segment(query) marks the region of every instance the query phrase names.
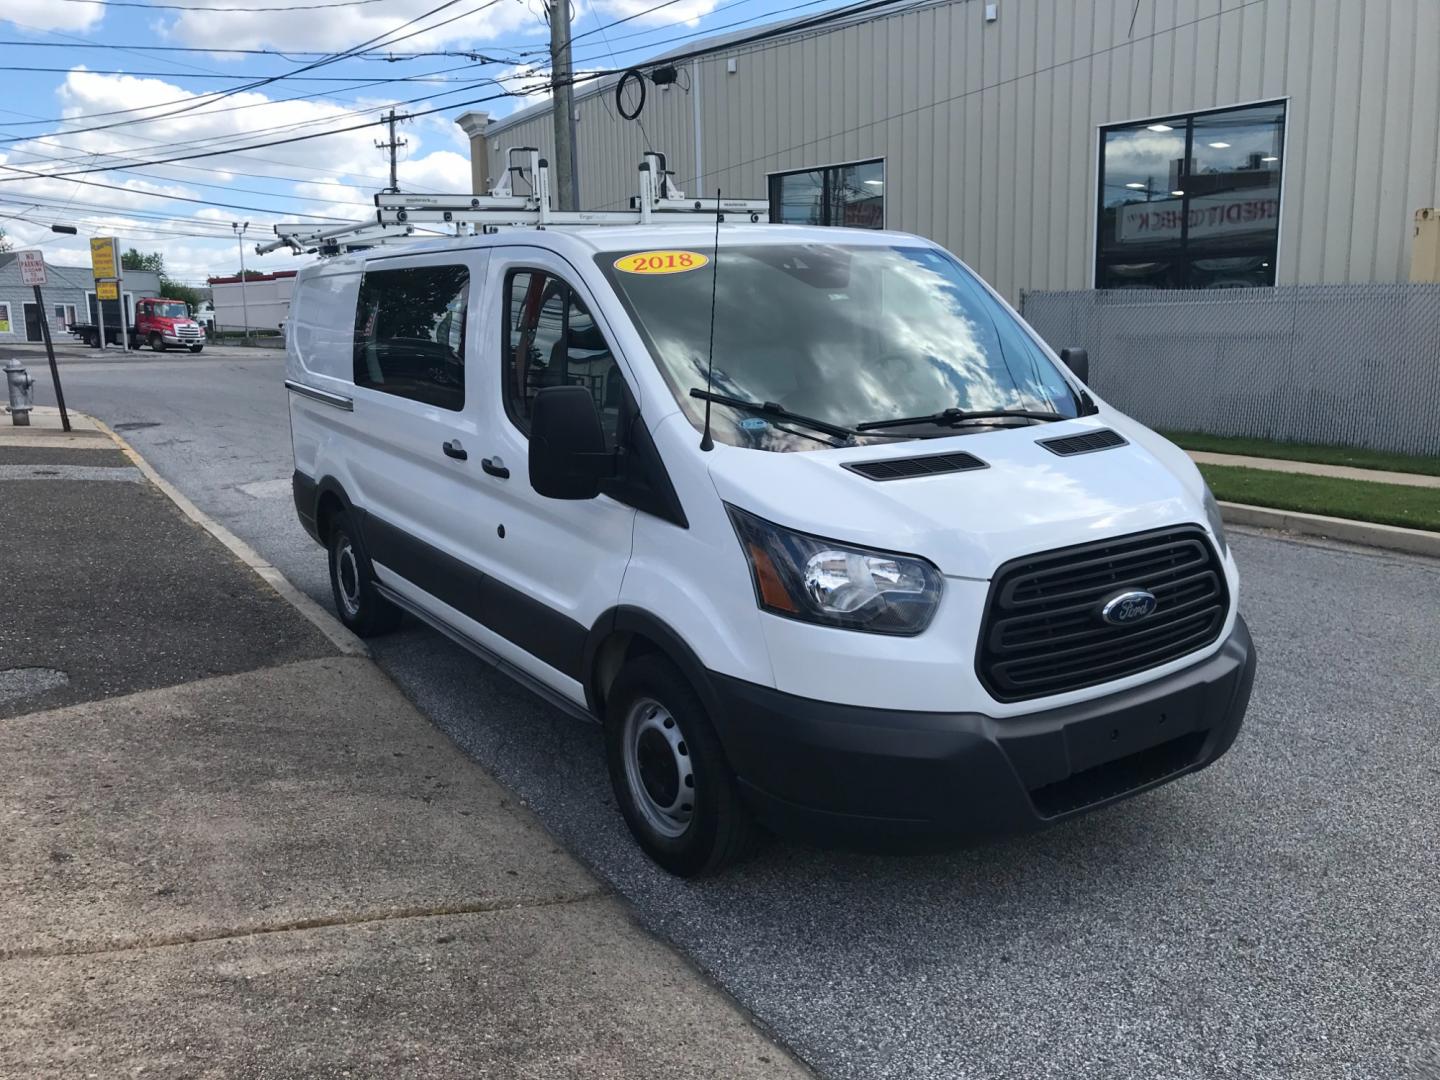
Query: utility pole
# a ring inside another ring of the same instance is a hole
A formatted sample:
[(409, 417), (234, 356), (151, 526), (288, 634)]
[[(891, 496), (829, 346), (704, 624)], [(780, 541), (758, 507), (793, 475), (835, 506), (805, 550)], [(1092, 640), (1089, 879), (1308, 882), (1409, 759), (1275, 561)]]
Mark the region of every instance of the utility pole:
[(248, 222), (242, 223), (232, 222), (232, 229), (236, 232), (239, 249), (241, 268), (242, 304), (243, 318), (245, 325), (245, 340), (250, 341), (250, 329), (248, 315), (247, 277), (244, 258), (244, 234), (248, 228)]
[(547, 10), (549, 15), (554, 138), (556, 150), (554, 166), (558, 179), (559, 209), (563, 211), (579, 210), (579, 189), (574, 150), (575, 137), (571, 53), (571, 12), (569, 0), (547, 0)]
[(389, 161), (389, 186), (384, 190), (388, 193), (399, 193), (397, 174), (397, 150), (407, 145), (407, 141), (402, 139), (397, 140), (396, 135), (397, 114), (392, 106), (389, 112), (384, 118), (388, 123), (389, 138), (387, 142), (375, 142), (376, 148), (388, 151)]

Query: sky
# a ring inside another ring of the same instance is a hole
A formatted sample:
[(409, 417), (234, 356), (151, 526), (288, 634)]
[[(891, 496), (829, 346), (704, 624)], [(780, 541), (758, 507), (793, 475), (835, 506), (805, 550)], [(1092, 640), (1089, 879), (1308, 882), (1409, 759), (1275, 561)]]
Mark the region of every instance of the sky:
[[(380, 115), (393, 105), (415, 113), (438, 110), (400, 124), (399, 187), (412, 192), (469, 192), (468, 141), (453, 120), (472, 108), (502, 116), (543, 99), (522, 94), (548, 79), (548, 26), (539, 0), (0, 0), (0, 225), (14, 248), (39, 247), (54, 265), (88, 265), (88, 236), (116, 235), (126, 247), (162, 252), (169, 275), (189, 285), (238, 270), (240, 258), (234, 224), (246, 224), (246, 269), (294, 269), (305, 260), (282, 251), (258, 257), (253, 245), (272, 238), (276, 222), (311, 221), (324, 225), (371, 219), (374, 194), (389, 182)], [(728, 32), (785, 17), (797, 0), (574, 0), (573, 62), (578, 71), (621, 67), (691, 43), (709, 32)], [(228, 148), (347, 127), (358, 128), (319, 138), (234, 152)], [(150, 161), (216, 150), (228, 152), (164, 164)], [(75, 225), (78, 236), (55, 235), (51, 223)], [(78, 170), (70, 179), (36, 176)], [(218, 50), (267, 50), (259, 55)]]

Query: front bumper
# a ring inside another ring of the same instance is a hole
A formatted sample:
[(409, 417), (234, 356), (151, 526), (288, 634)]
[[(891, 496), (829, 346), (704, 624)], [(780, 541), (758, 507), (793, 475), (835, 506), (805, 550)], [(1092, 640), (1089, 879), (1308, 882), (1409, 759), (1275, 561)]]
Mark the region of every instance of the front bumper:
[(1209, 765), (1226, 752), (1237, 736), (1250, 696), (1256, 664), (1253, 642), (1240, 618), (1219, 652), (1187, 669), (1145, 685), (1070, 706), (1001, 719), (977, 713), (931, 713), (864, 708), (814, 701), (722, 676), (714, 676), (719, 735), (750, 804), (761, 820), (778, 832), (819, 841), (886, 842), (932, 838), (975, 839), (1031, 831), (1133, 795)]

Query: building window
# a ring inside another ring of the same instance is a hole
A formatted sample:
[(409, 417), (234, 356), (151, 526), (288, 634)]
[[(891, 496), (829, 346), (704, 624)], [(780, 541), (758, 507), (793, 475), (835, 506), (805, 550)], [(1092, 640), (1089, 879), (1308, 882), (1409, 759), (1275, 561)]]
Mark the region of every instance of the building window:
[(769, 192), (771, 221), (781, 223), (880, 229), (884, 227), (884, 206), (885, 186), (884, 161), (877, 160), (769, 175)]
[(13, 334), (11, 323), (11, 312), (9, 302), (0, 302), (0, 334)]
[(560, 278), (539, 270), (514, 270), (507, 276), (506, 299), (505, 374), (505, 405), (516, 426), (528, 433), (535, 395), (548, 386), (583, 385), (591, 394), (600, 413), (603, 431), (611, 448), (616, 445), (619, 417), (625, 384), (616, 359), (582, 299)]
[(1096, 288), (1224, 288), (1274, 285), (1275, 278), (1285, 117), (1283, 102), (1126, 123), (1101, 129), (1098, 223), (1095, 282)]
[(458, 412), (464, 405), (465, 329), (469, 273), (464, 266), (430, 266), (365, 272), (358, 294), (354, 349), (354, 384)]

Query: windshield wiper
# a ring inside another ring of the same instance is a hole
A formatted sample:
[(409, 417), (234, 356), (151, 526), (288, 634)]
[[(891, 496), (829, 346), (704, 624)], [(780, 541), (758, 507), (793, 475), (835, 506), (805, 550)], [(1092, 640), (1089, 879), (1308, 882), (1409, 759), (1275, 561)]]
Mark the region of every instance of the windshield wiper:
[(939, 426), (953, 426), (965, 422), (990, 419), (1019, 418), (1047, 421), (1057, 421), (1071, 418), (1052, 411), (1014, 409), (967, 411), (956, 408), (948, 408), (933, 414), (866, 422), (855, 425), (855, 431), (862, 432), (887, 427), (932, 424)]
[(774, 402), (757, 402), (721, 394), (693, 387), (690, 391), (691, 397), (748, 411), (757, 414), (796, 423), (839, 438), (853, 439), (855, 430), (792, 412)]

